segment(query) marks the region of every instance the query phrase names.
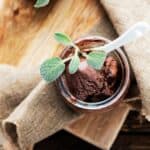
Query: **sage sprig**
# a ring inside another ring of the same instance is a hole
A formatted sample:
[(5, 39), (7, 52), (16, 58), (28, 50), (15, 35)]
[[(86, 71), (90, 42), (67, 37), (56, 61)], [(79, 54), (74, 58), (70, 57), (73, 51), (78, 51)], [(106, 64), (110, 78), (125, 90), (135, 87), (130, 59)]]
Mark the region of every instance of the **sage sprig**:
[(104, 62), (106, 58), (106, 53), (103, 51), (99, 51), (101, 52), (95, 51), (97, 52), (90, 52), (87, 56), (87, 63), (92, 67), (95, 69), (99, 70), (100, 68), (101, 70), (101, 66), (102, 67)]
[(55, 80), (62, 74), (65, 69), (65, 65), (61, 58), (57, 57), (56, 57), (49, 59), (44, 62), (41, 66), (40, 71), (41, 75), (44, 79), (45, 80), (49, 82), (51, 82)]
[(64, 33), (57, 32), (57, 34), (56, 32), (54, 36), (57, 41), (62, 44), (66, 46), (69, 46), (74, 45), (74, 44), (69, 36)]
[(78, 55), (74, 55), (70, 62), (69, 67), (69, 72), (70, 74), (74, 74), (78, 69), (80, 63), (80, 59)]
[[(139, 22), (130, 28), (124, 33), (119, 37), (112, 42), (103, 46), (95, 47), (90, 49), (91, 52), (89, 53), (88, 54), (82, 51), (80, 51), (79, 47), (72, 42), (71, 38), (64, 34), (60, 33), (56, 33), (55, 36), (56, 40), (61, 43), (65, 45), (74, 47), (74, 53), (72, 57), (66, 58), (63, 60), (62, 61), (60, 57), (59, 60), (59, 67), (55, 67), (57, 66), (57, 63), (52, 64), (54, 63), (53, 62), (51, 59), (43, 63), (43, 65), (41, 65), (41, 74), (44, 79), (50, 81), (50, 82), (56, 79), (63, 73), (65, 66), (65, 62), (71, 60), (69, 64), (69, 72), (72, 74), (76, 72), (79, 66), (80, 60), (79, 56), (81, 55), (87, 59), (87, 63), (92, 67), (95, 69), (101, 69), (101, 68), (103, 65), (107, 54), (120, 47), (144, 35), (146, 31), (147, 32), (150, 31), (150, 25), (144, 22)], [(49, 0), (37, 0), (37, 1), (46, 3)], [(61, 65), (62, 67), (60, 70), (58, 69)], [(53, 69), (53, 65), (55, 66)], [(55, 76), (54, 78), (54, 74), (55, 72)], [(141, 33), (139, 34), (136, 33)]]
[(56, 33), (55, 34), (55, 39), (60, 43), (66, 46), (71, 46), (73, 47), (75, 51), (73, 56), (71, 56), (73, 57), (69, 59), (71, 59), (69, 66), (69, 72), (70, 74), (74, 74), (77, 70), (80, 62), (79, 56), (78, 55), (80, 50), (79, 49), (77, 45), (75, 45), (69, 36), (63, 33), (58, 33), (60, 32)]
[(95, 69), (99, 70), (103, 66), (105, 59), (107, 55), (107, 53), (101, 49), (94, 51), (90, 52), (91, 53), (87, 54), (81, 51), (79, 47), (75, 44), (74, 43), (69, 36), (63, 33), (58, 32), (57, 34), (56, 32), (54, 36), (57, 41), (65, 46), (69, 46), (73, 48), (74, 48), (74, 53), (70, 56), (64, 59), (62, 59), (59, 57), (54, 57), (43, 62), (43, 63), (41, 66), (40, 71), (42, 78), (48, 82), (52, 82), (57, 79), (57, 78), (61, 76), (65, 69), (65, 63), (70, 60), (68, 69), (70, 74), (75, 74), (78, 69), (80, 63), (80, 59), (79, 55), (81, 55), (87, 59), (87, 63), (92, 67)]
[(36, 0), (36, 3), (34, 5), (35, 8), (38, 8), (43, 7), (49, 4), (50, 0)]

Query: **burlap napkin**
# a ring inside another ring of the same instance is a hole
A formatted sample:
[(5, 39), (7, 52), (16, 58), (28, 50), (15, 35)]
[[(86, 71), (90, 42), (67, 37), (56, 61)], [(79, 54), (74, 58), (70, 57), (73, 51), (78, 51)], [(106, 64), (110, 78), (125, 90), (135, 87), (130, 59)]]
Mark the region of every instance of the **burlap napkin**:
[(0, 65), (0, 122), (9, 115), (18, 104), (23, 100), (36, 85), (40, 80), (40, 77), (39, 72), (36, 67), (36, 69), (27, 69), (27, 68), (23, 70), (17, 69), (15, 67), (8, 65)]
[[(150, 77), (149, 79), (150, 71), (150, 34), (143, 37), (125, 46), (125, 49), (128, 56), (134, 72), (140, 89), (142, 100), (143, 107), (142, 110), (143, 115), (150, 121)], [(107, 12), (115, 28), (119, 35), (121, 34), (134, 24), (139, 21), (144, 21), (149, 23), (150, 25), (150, 1), (146, 0), (126, 0), (122, 1), (118, 0), (100, 0), (101, 4), (103, 5)]]
[(9, 117), (2, 122), (4, 133), (11, 143), (22, 150), (27, 149), (40, 140), (47, 137), (48, 136), (59, 130), (69, 120), (73, 119), (76, 115), (76, 114), (72, 112), (69, 108), (65, 108), (67, 107), (63, 101), (62, 98), (58, 92), (55, 87), (55, 84), (48, 84), (44, 82), (46, 81), (41, 81), (38, 85), (21, 104), (11, 113)]

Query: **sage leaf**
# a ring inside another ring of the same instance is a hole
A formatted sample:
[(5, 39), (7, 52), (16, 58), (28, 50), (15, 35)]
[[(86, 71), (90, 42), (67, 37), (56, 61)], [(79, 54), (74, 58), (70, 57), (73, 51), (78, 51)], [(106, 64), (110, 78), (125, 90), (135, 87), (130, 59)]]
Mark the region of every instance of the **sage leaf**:
[(74, 55), (70, 62), (69, 67), (69, 72), (70, 74), (74, 74), (78, 69), (80, 62), (80, 60), (78, 55)]
[(34, 6), (36, 8), (45, 7), (43, 6), (49, 5), (47, 4), (51, 1), (49, 0), (37, 0)]
[(57, 41), (62, 44), (66, 46), (67, 46), (73, 45), (73, 43), (70, 37), (67, 35), (63, 33), (59, 32), (57, 32), (57, 34), (56, 32), (54, 36)]
[(47, 60), (43, 62), (43, 63), (40, 68), (40, 73), (43, 79), (49, 82), (53, 82), (55, 80), (62, 74), (65, 69), (65, 65), (62, 59), (58, 57), (54, 57), (52, 58)]
[(90, 52), (87, 56), (87, 63), (92, 67), (95, 69), (100, 70), (103, 65), (106, 58), (106, 53), (103, 51), (99, 51), (101, 52)]

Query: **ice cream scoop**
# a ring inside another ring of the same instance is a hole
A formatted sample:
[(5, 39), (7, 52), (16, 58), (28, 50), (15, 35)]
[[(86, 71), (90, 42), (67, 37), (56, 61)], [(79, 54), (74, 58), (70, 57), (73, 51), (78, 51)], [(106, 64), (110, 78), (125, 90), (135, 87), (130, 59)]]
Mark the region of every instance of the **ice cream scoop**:
[(68, 86), (73, 95), (79, 99), (83, 101), (90, 102), (95, 102), (103, 100), (113, 95), (117, 87), (117, 81), (120, 82), (119, 79), (120, 78), (119, 71), (118, 72), (119, 67), (117, 62), (114, 57), (110, 56), (106, 58), (104, 65), (101, 70), (96, 70), (92, 68), (92, 67), (88, 65), (86, 60), (85, 59), (81, 59), (81, 60), (78, 71), (74, 74), (70, 74), (67, 65), (66, 74), (66, 78)]

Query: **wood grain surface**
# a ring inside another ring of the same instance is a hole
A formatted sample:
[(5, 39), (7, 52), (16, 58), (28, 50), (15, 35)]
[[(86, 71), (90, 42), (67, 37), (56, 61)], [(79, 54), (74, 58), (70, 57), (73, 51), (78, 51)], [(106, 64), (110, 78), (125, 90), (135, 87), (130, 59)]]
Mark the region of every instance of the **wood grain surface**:
[[(99, 5), (98, 1), (85, 0), (81, 2), (70, 0), (63, 0), (58, 2), (51, 2), (50, 6), (40, 9), (36, 10), (32, 10), (27, 4), (24, 6), (29, 12), (35, 15), (27, 16), (31, 18), (27, 22), (26, 19), (27, 17), (20, 15), (20, 21), (18, 18), (18, 22), (14, 21), (16, 17), (13, 9), (12, 12), (14, 16), (9, 22), (5, 18), (5, 24), (11, 23), (11, 25), (6, 25), (3, 27), (8, 26), (6, 30), (2, 30), (2, 35), (3, 33), (3, 38), (1, 38), (0, 51), (0, 63), (7, 63), (15, 65), (26, 65), (28, 64), (33, 65), (41, 63), (41, 61), (47, 57), (49, 57), (54, 54), (58, 54), (61, 49), (59, 44), (54, 40), (53, 36), (55, 32), (64, 32), (70, 35), (74, 39), (85, 34), (87, 32), (97, 23), (99, 22), (103, 14)], [(19, 19), (19, 14), (17, 14), (17, 15)], [(18, 8), (19, 10), (19, 5)]]
[(118, 133), (122, 126), (127, 116), (130, 109), (130, 107), (124, 104), (123, 105), (119, 105), (115, 107), (117, 108), (104, 112), (101, 112), (96, 114), (92, 113), (93, 114), (87, 114), (84, 116), (83, 116), (76, 121), (71, 122), (69, 126), (66, 127), (66, 130), (81, 138), (98, 147), (104, 149), (110, 149), (112, 145), (118, 134)]

